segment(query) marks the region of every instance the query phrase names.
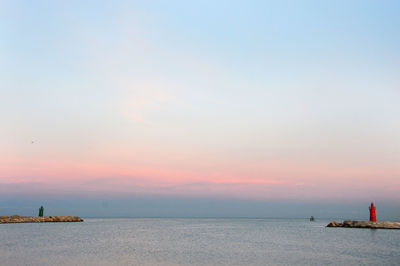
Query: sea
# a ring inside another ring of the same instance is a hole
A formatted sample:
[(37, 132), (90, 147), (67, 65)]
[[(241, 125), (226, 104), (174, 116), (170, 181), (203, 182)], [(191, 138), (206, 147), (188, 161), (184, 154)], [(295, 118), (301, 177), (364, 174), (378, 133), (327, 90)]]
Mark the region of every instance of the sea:
[(215, 219), (203, 218), (87, 218), (81, 223), (46, 223), (0, 224), (0, 265), (400, 265), (400, 230), (383, 230), (339, 228), (327, 228), (328, 220), (318, 220), (311, 222), (306, 219), (271, 219), (219, 218)]

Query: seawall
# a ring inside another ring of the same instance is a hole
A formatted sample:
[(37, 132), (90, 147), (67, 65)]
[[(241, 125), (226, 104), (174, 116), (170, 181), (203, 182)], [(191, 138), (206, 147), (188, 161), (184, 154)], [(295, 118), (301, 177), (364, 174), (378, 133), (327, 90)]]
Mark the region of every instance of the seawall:
[(333, 221), (326, 226), (329, 227), (333, 227), (354, 228), (360, 228), (379, 229), (399, 229), (400, 231), (400, 222), (382, 221), (373, 222), (367, 221), (360, 221), (346, 220), (342, 223), (339, 223), (335, 221)]
[(38, 217), (22, 216), (15, 215), (11, 216), (0, 216), (0, 223), (31, 223), (52, 222), (84, 222), (82, 221), (84, 220), (79, 217), (75, 216), (50, 216)]

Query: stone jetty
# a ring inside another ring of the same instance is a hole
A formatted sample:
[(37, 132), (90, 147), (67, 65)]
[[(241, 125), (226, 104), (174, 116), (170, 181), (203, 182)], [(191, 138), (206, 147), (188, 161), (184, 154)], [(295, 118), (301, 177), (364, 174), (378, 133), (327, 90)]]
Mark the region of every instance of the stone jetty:
[(75, 216), (50, 216), (38, 217), (22, 216), (15, 215), (11, 216), (0, 216), (0, 224), (3, 223), (31, 223), (52, 222), (84, 222), (82, 221), (84, 220), (79, 217)]
[(359, 228), (380, 229), (399, 229), (400, 231), (400, 222), (380, 221), (360, 221), (346, 220), (342, 223), (339, 223), (335, 221), (333, 221), (326, 226), (329, 227), (334, 227), (353, 228)]

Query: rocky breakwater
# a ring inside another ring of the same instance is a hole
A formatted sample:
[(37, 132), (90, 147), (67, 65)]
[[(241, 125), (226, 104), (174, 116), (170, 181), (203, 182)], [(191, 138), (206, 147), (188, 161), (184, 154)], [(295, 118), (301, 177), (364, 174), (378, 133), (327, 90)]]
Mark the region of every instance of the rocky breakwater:
[(343, 223), (339, 223), (335, 221), (333, 221), (326, 226), (329, 227), (334, 227), (355, 228), (361, 228), (380, 229), (399, 229), (400, 231), (400, 222), (380, 221), (375, 222), (367, 221), (359, 221), (345, 220)]
[(82, 221), (84, 220), (79, 217), (75, 216), (50, 216), (38, 217), (22, 216), (15, 215), (11, 216), (0, 216), (0, 223), (31, 223), (52, 222), (84, 222)]

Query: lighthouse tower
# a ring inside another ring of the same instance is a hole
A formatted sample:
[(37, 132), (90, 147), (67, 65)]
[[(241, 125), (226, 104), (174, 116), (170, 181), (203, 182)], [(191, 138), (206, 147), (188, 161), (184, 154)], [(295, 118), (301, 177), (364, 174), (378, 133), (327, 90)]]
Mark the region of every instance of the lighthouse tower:
[(371, 201), (371, 204), (369, 208), (370, 214), (370, 221), (372, 222), (376, 222), (376, 213), (375, 211), (376, 209), (373, 203)]

